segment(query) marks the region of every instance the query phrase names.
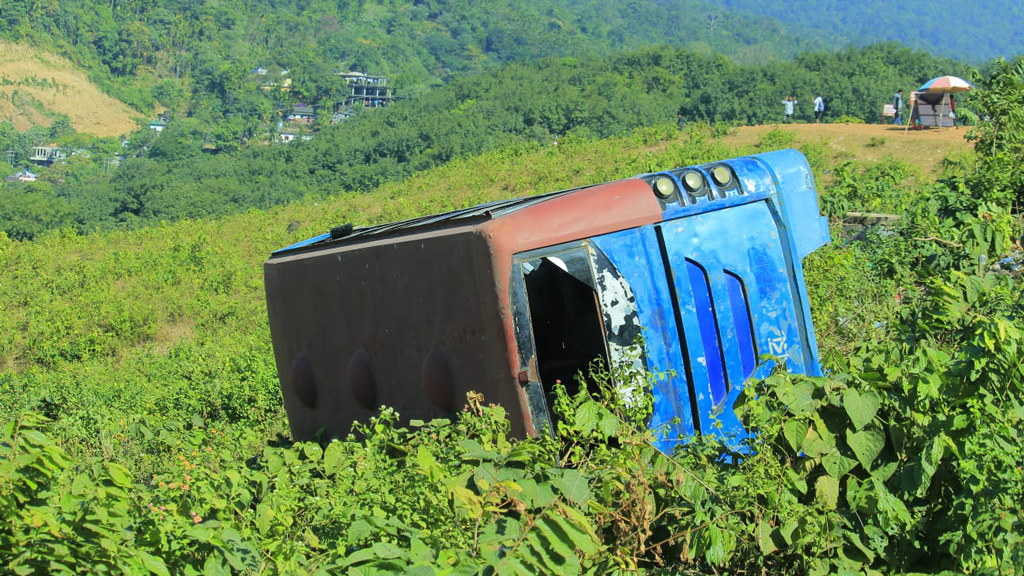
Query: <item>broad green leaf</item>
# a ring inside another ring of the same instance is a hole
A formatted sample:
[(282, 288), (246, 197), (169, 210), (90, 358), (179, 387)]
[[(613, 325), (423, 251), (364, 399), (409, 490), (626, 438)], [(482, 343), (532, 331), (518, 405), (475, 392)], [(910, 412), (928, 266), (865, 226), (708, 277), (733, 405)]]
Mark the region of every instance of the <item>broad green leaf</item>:
[(392, 544), (384, 542), (377, 542), (372, 545), (371, 549), (377, 558), (388, 559), (398, 558), (404, 555), (403, 550)]
[(855, 557), (857, 556), (856, 552), (859, 552), (866, 560), (866, 562), (870, 564), (875, 559), (875, 553), (863, 544), (856, 531), (846, 531), (845, 533), (848, 540), (851, 543), (855, 546), (855, 553), (851, 554), (849, 550), (846, 555)]
[(169, 570), (161, 558), (152, 555), (140, 550), (136, 550), (136, 553), (140, 559), (144, 567), (151, 573), (160, 576), (170, 576)]
[(695, 504), (703, 503), (707, 498), (707, 491), (704, 485), (691, 473), (688, 472), (683, 475), (682, 481), (678, 484), (678, 490), (683, 499), (688, 502)]
[(858, 431), (862, 429), (873, 420), (880, 406), (880, 401), (876, 394), (869, 391), (862, 393), (856, 389), (851, 388), (845, 391), (843, 397), (843, 406), (852, 423)]
[(234, 569), (238, 571), (242, 571), (246, 569), (255, 570), (258, 568), (258, 555), (256, 550), (251, 543), (244, 538), (240, 532), (233, 528), (227, 527), (219, 534), (223, 542), (222, 551), (225, 558)]
[(850, 447), (865, 470), (870, 470), (872, 462), (875, 460), (884, 447), (885, 443), (885, 435), (881, 430), (875, 429), (866, 429), (857, 432), (847, 431), (847, 442)]
[(787, 406), (791, 413), (797, 416), (806, 416), (816, 411), (820, 402), (812, 398), (816, 387), (813, 381), (807, 380), (802, 380), (795, 383), (789, 389), (780, 389), (780, 398)]
[(819, 428), (817, 425), (811, 425), (808, 430), (807, 435), (802, 445), (802, 449), (806, 456), (813, 458), (817, 458), (835, 449), (834, 438), (825, 430), (823, 426)]
[(363, 549), (356, 550), (348, 554), (338, 562), (338, 567), (343, 567), (352, 566), (370, 561), (376, 558), (375, 552), (370, 548), (361, 548)]
[(767, 555), (779, 549), (772, 537), (774, 530), (767, 522), (762, 521), (758, 526), (758, 541), (762, 554)]
[(231, 576), (231, 571), (225, 564), (219, 554), (210, 554), (205, 561), (203, 568), (203, 572), (204, 576)]
[(707, 529), (708, 546), (705, 551), (704, 555), (709, 564), (716, 565), (723, 565), (731, 555), (735, 547), (736, 540), (735, 535), (728, 531), (721, 529), (714, 525), (710, 525)]
[(585, 529), (578, 526), (570, 520), (560, 516), (555, 515), (548, 518), (552, 523), (558, 527), (560, 534), (564, 535), (564, 539), (574, 550), (578, 550), (585, 556), (594, 554), (599, 549), (597, 543), (589, 533)]
[(878, 507), (879, 511), (895, 518), (908, 525), (911, 521), (911, 516), (909, 511), (903, 501), (898, 498), (889, 491), (881, 480), (873, 477), (872, 482), (878, 502)]
[(838, 449), (831, 452), (822, 457), (822, 464), (828, 474), (835, 478), (840, 478), (845, 475), (857, 465), (857, 460), (849, 455), (849, 450), (844, 446), (840, 446)]
[(565, 562), (571, 564), (578, 563), (575, 552), (575, 547), (568, 535), (554, 519), (546, 517), (542, 517), (535, 523), (535, 528), (540, 530), (543, 534), (544, 540), (552, 551), (563, 558)]
[(590, 491), (589, 484), (586, 477), (576, 470), (572, 469), (565, 469), (559, 479), (554, 483), (566, 497), (574, 504), (581, 507), (590, 497)]
[(780, 530), (780, 534), (787, 545), (792, 545), (794, 541), (794, 534), (799, 527), (799, 523), (796, 519), (791, 519), (782, 526)]
[(888, 427), (888, 433), (894, 449), (897, 455), (904, 456), (906, 433), (902, 426), (894, 422), (889, 422)]
[(523, 545), (519, 546), (518, 550), (525, 558), (529, 558), (536, 567), (543, 573), (560, 574), (566, 570), (566, 559), (552, 550), (544, 534), (538, 529), (534, 528), (528, 532)]
[(498, 453), (486, 450), (478, 441), (471, 439), (465, 439), (458, 442), (463, 451), (462, 458), (470, 460), (493, 461), (497, 459)]
[(573, 542), (577, 550), (586, 556), (592, 555), (600, 551), (600, 543), (593, 527), (588, 517), (581, 512), (569, 506), (559, 506), (560, 516), (551, 516)]
[(272, 507), (263, 501), (262, 503), (258, 504), (255, 518), (257, 527), (261, 534), (266, 534), (270, 529), (274, 521), (275, 513)]
[(497, 576), (533, 576), (537, 573), (525, 565), (517, 558), (513, 556), (505, 556), (495, 568), (495, 572)]
[(823, 475), (818, 478), (815, 484), (815, 496), (816, 500), (824, 504), (831, 509), (836, 509), (839, 493), (839, 480), (829, 475)]
[(416, 462), (420, 471), (433, 481), (436, 481), (444, 477), (443, 471), (437, 462), (433, 454), (427, 446), (418, 446), (416, 454)]
[(305, 442), (302, 447), (303, 453), (308, 460), (319, 462), (323, 456), (323, 450), (316, 442)]
[(619, 420), (615, 415), (608, 410), (602, 407), (600, 419), (598, 423), (598, 430), (603, 436), (608, 437), (614, 436), (618, 432)]
[(795, 452), (799, 452), (808, 433), (809, 423), (803, 420), (791, 419), (784, 424), (784, 436), (791, 447)]
[(927, 469), (930, 477), (938, 467), (944, 454), (947, 439), (943, 433), (933, 437), (929, 448), (923, 454), (926, 464), (926, 471)]
[(792, 485), (802, 494), (807, 494), (808, 487), (805, 478), (796, 472), (789, 468), (785, 468), (786, 474)]
[(330, 476), (336, 474), (341, 471), (342, 463), (345, 457), (345, 448), (343, 443), (339, 441), (333, 441), (327, 447), (324, 453), (323, 464), (325, 473)]
[(576, 423), (578, 428), (585, 434), (593, 431), (598, 427), (600, 419), (600, 412), (601, 408), (599, 404), (593, 401), (587, 401), (576, 411)]
[(359, 518), (352, 522), (348, 527), (348, 545), (354, 545), (360, 543), (365, 539), (376, 533), (376, 529), (372, 525), (362, 518)]
[(880, 461), (875, 463), (875, 467), (870, 472), (871, 476), (880, 480), (885, 481), (887, 480), (895, 473), (899, 466), (898, 462), (894, 460), (886, 462)]
[(122, 487), (128, 488), (132, 486), (132, 480), (131, 473), (124, 467), (115, 463), (106, 463), (106, 469), (111, 479), (116, 484)]

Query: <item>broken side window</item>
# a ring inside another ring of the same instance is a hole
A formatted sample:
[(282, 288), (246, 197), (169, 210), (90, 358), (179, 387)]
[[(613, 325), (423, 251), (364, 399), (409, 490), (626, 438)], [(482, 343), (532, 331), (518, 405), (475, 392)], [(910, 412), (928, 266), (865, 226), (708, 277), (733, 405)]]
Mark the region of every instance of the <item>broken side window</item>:
[(640, 328), (635, 300), (629, 285), (600, 250), (585, 242), (569, 248), (563, 246), (531, 255), (520, 260), (524, 292), (528, 314), (515, 314), (529, 328), (519, 332), (520, 351), (529, 351), (525, 357), (533, 356), (546, 404), (551, 407), (551, 389), (560, 380), (570, 395), (578, 392), (581, 381), (592, 387), (594, 383), (586, 378), (595, 365), (604, 370), (627, 363), (631, 366), (629, 381), (614, 382), (628, 405), (640, 389), (644, 365), (642, 350), (638, 352)]

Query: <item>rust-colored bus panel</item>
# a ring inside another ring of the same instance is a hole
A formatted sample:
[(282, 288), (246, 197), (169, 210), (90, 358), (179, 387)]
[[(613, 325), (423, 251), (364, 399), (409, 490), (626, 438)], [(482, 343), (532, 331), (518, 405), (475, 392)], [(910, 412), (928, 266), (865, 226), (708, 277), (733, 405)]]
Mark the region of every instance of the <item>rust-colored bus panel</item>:
[[(521, 402), (516, 389), (508, 385), (514, 376), (496, 373), (495, 367), (505, 366), (508, 353), (492, 278), (492, 264), (485, 240), (471, 226), (440, 233), (418, 234), (391, 241), (377, 241), (367, 245), (351, 245), (273, 259), (265, 265), (268, 311), (284, 398), (294, 437), (308, 437), (322, 428), (333, 434), (345, 434), (351, 421), (367, 419), (374, 410), (365, 406), (367, 399), (394, 407), (405, 419), (441, 417), (460, 407), (467, 391), (486, 389), (488, 400), (514, 407)], [(306, 382), (293, 382), (294, 374), (315, 374), (315, 403), (312, 407), (299, 396), (311, 396)]]

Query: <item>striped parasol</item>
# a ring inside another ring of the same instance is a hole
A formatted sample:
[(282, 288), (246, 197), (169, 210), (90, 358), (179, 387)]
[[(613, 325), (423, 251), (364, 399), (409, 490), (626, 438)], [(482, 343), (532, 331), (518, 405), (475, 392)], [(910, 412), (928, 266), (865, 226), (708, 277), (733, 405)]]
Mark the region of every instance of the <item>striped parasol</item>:
[(973, 85), (967, 81), (959, 77), (946, 75), (931, 79), (920, 87), (917, 91), (924, 92), (958, 92), (967, 91), (973, 88)]

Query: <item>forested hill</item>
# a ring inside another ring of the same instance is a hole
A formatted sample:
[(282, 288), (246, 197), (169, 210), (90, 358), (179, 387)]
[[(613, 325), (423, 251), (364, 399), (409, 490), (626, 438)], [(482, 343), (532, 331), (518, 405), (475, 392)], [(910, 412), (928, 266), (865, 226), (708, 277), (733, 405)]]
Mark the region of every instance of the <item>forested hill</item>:
[(602, 0), (496, 0), (485, 2), (458, 0), (135, 0), (36, 2), (29, 0), (0, 1), (0, 37), (60, 52), (111, 83), (110, 91), (141, 110), (149, 111), (155, 99), (167, 107), (183, 106), (190, 87), (216, 94), (214, 87), (231, 82), (259, 65), (290, 70), (296, 83), (339, 68), (389, 76), (407, 97), (452, 76), (480, 71), (500, 64), (546, 56), (608, 55), (655, 44), (682, 45), (699, 52), (724, 54), (742, 62), (761, 62), (828, 47), (796, 29), (791, 33), (767, 17), (721, 14), (708, 21), (713, 11), (703, 0), (679, 0), (675, 2)]
[(938, 55), (975, 63), (1001, 56), (1008, 58), (1024, 53), (1024, 36), (1020, 29), (1024, 16), (1024, 4), (1017, 0), (973, 0), (933, 3), (896, 2), (885, 0), (862, 0), (854, 2), (847, 0), (707, 0), (708, 4), (717, 5), (726, 13), (756, 14), (776, 19), (794, 30), (811, 30), (822, 38), (829, 38), (837, 46), (848, 44), (862, 45), (880, 41), (891, 40)]
[[(450, 161), (500, 147), (547, 146), (556, 138), (562, 142), (621, 134), (639, 127), (675, 123), (677, 111), (685, 122), (756, 124), (779, 122), (782, 112), (781, 99), (790, 94), (798, 96), (796, 118), (810, 120), (813, 94), (824, 94), (831, 119), (848, 118), (873, 121), (897, 88), (912, 89), (940, 70), (958, 71), (957, 64), (894, 45), (879, 45), (752, 66), (740, 66), (723, 57), (664, 47), (641, 50), (610, 58), (550, 58), (457, 79), (418, 98), (359, 114), (339, 124), (323, 126), (312, 139), (279, 146), (252, 144), (238, 148), (238, 139), (223, 130), (195, 117), (176, 118), (159, 136), (148, 129), (132, 135), (126, 161), (107, 174), (100, 153), (88, 158), (80, 155), (41, 170), (37, 182), (10, 184), (0, 206), (0, 229), (15, 238), (29, 239), (48, 229), (71, 226), (83, 232), (189, 218), (224, 215), (296, 200), (305, 196), (364, 191)], [(0, 123), (0, 145), (18, 147), (15, 139), (6, 137)], [(260, 88), (250, 86), (240, 98), (260, 97)], [(210, 141), (220, 146), (235, 145), (231, 153), (211, 148)]]

